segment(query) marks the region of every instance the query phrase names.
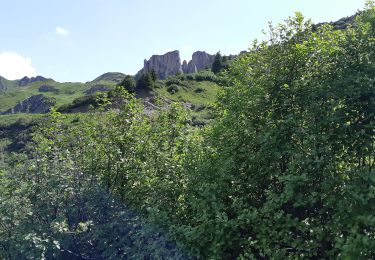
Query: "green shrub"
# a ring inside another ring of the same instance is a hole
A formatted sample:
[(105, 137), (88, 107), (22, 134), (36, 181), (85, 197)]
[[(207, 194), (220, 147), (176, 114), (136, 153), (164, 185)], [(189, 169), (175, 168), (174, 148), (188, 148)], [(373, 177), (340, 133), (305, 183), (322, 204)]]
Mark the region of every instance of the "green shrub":
[(174, 85), (180, 85), (182, 84), (181, 79), (180, 79), (176, 77), (169, 77), (171, 78), (167, 78), (166, 83), (167, 86)]
[[(130, 206), (144, 214), (148, 212), (153, 217), (157, 216), (159, 202), (170, 208), (170, 213), (174, 211), (176, 203), (176, 187), (181, 187), (179, 178), (175, 178), (174, 173), (180, 166), (185, 155), (188, 134), (186, 120), (179, 107), (175, 106), (163, 111), (151, 121), (142, 111), (141, 103), (119, 87), (112, 94), (113, 99), (125, 99), (121, 109), (104, 113), (97, 111), (81, 117), (79, 123), (68, 124), (65, 116), (53, 111), (34, 132), (29, 155), (17, 154), (11, 162), (6, 173), (0, 171), (0, 219), (8, 219), (0, 225), (0, 259), (71, 259), (76, 257), (92, 259), (189, 259), (170, 240), (164, 230), (144, 222), (145, 218), (131, 210)], [(143, 174), (146, 166), (154, 169), (149, 176)], [(152, 185), (148, 188), (144, 185), (149, 177)], [(170, 179), (166, 184), (165, 177)]]
[(134, 93), (136, 88), (136, 82), (133, 76), (129, 75), (126, 75), (124, 79), (123, 79), (119, 85), (123, 87), (130, 93)]
[(185, 74), (181, 73), (181, 74), (176, 75), (176, 78), (182, 81), (185, 81), (187, 79)]
[(179, 86), (175, 84), (171, 84), (173, 85), (170, 85), (167, 89), (168, 92), (172, 94), (174, 94), (178, 92), (179, 90)]
[(287, 259), (291, 258), (312, 259), (373, 259), (375, 255), (375, 228), (374, 125), (375, 103), (374, 76), (375, 50), (373, 46), (375, 10), (371, 9), (359, 16), (356, 21), (357, 26), (345, 31), (333, 31), (330, 26), (324, 26), (313, 33), (312, 25), (299, 14), (285, 25), (271, 29), (271, 41), (255, 43), (251, 51), (234, 61), (226, 76), (228, 84), (221, 96), (216, 110), (219, 114), (208, 129), (202, 153), (192, 154), (188, 161), (198, 163), (189, 165), (189, 169), (194, 169), (186, 188), (185, 200), (190, 202), (186, 219), (176, 223), (177, 236), (203, 259)]
[(216, 82), (218, 78), (217, 77), (213, 72), (209, 71), (201, 71), (195, 74), (195, 80), (198, 81), (207, 81)]
[(185, 75), (187, 80), (195, 80), (195, 74), (187, 74)]
[(199, 87), (195, 89), (194, 92), (197, 93), (201, 93), (205, 91), (205, 89)]
[(98, 106), (97, 101), (97, 95), (95, 94), (91, 94), (93, 95), (88, 95), (84, 96), (74, 99), (72, 103), (70, 104), (65, 104), (59, 107), (58, 110), (60, 112), (70, 112), (74, 109), (81, 107), (86, 107), (92, 105), (90, 106), (96, 107)]
[(141, 75), (139, 79), (137, 80), (136, 85), (136, 89), (140, 90), (143, 89), (148, 89), (148, 90), (153, 88), (156, 79), (155, 72), (153, 71), (149, 72), (147, 72)]

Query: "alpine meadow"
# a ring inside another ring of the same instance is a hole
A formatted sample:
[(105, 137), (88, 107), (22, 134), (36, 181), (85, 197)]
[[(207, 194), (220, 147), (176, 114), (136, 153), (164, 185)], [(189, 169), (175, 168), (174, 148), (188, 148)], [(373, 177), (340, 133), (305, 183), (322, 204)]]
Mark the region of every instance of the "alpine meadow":
[(300, 13), (275, 26), (270, 24), (265, 40), (255, 40), (249, 49), (236, 55), (194, 53), (191, 61), (181, 63), (178, 51), (152, 56), (137, 74), (107, 73), (92, 81), (84, 83), (62, 83), (42, 77), (0, 81), (0, 259), (266, 259), (375, 259), (375, 4), (369, 0), (364, 9), (346, 20), (335, 23), (314, 24)]

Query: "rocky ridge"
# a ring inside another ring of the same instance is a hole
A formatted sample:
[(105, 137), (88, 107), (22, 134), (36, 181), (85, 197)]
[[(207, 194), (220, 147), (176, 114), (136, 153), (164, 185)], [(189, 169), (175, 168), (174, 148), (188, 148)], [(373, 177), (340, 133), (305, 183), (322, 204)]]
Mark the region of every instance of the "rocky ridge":
[(26, 76), (24, 77), (18, 81), (18, 85), (22, 87), (23, 86), (25, 86), (34, 82), (45, 81), (50, 80), (41, 76), (32, 77), (30, 78)]
[(214, 61), (215, 56), (207, 53), (203, 51), (197, 51), (193, 53), (192, 58), (188, 63), (185, 59), (181, 64), (180, 52), (177, 50), (163, 54), (165, 55), (154, 55), (148, 60), (145, 59), (143, 68), (136, 74), (136, 78), (143, 74), (154, 70), (158, 79), (164, 79), (170, 76), (175, 75), (179, 73), (194, 73), (204, 69), (211, 68)]

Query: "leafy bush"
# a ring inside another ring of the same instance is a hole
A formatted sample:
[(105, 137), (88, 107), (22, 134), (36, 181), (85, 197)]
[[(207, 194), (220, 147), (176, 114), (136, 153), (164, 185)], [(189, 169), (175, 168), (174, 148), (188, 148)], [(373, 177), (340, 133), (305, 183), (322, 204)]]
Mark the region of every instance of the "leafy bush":
[(153, 86), (153, 87), (157, 89), (157, 88), (161, 88), (165, 87), (165, 86), (162, 81), (159, 81), (159, 80), (155, 82)]
[(126, 75), (124, 79), (121, 81), (119, 85), (123, 87), (130, 93), (134, 93), (136, 88), (136, 82), (133, 76), (130, 75)]
[(195, 80), (198, 81), (207, 81), (216, 82), (218, 78), (217, 77), (213, 72), (209, 71), (201, 71), (195, 74)]
[(199, 87), (195, 89), (194, 92), (197, 93), (201, 93), (205, 91), (205, 89)]
[(172, 94), (174, 94), (178, 92), (179, 90), (179, 86), (175, 84), (171, 84), (173, 85), (170, 85), (167, 89), (168, 92)]
[(167, 77), (166, 84), (167, 86), (174, 85), (180, 85), (182, 84), (181, 79), (180, 79), (176, 77), (169, 77), (168, 79)]
[[(141, 259), (157, 258), (162, 259), (188, 259), (165, 235), (161, 235), (162, 229), (157, 229), (145, 223), (139, 215), (123, 205), (123, 200), (141, 212), (157, 212), (157, 202), (161, 201), (170, 207), (171, 213), (175, 204), (175, 185), (180, 181), (173, 176), (173, 169), (169, 166), (179, 166), (184, 156), (182, 146), (186, 137), (184, 118), (177, 107), (161, 113), (155, 121), (151, 121), (142, 111), (139, 102), (126, 93), (117, 88), (117, 93), (112, 93), (112, 98), (127, 100), (122, 108), (121, 112), (92, 113), (86, 117), (81, 117), (79, 124), (66, 124), (64, 116), (54, 111), (50, 115), (49, 119), (35, 131), (30, 157), (20, 155), (15, 158), (7, 174), (0, 174), (0, 218), (8, 220), (0, 226), (0, 257), (14, 259), (32, 258), (37, 259), (56, 259), (87, 258), (114, 259), (122, 258)], [(145, 166), (153, 168), (152, 187), (145, 189), (144, 182), (149, 176), (137, 173), (143, 172)], [(168, 184), (164, 182), (165, 174), (158, 175), (157, 172), (168, 173), (172, 182)], [(155, 192), (154, 188), (162, 190), (167, 197)], [(126, 175), (115, 175), (122, 171), (127, 171)]]
[(136, 85), (136, 89), (141, 90), (141, 89), (145, 89), (147, 90), (152, 89), (156, 79), (155, 72), (153, 71), (149, 72), (147, 72), (141, 75), (139, 79), (137, 80)]
[(185, 81), (187, 79), (185, 74), (181, 73), (181, 74), (176, 75), (176, 79), (177, 78), (182, 81)]
[(286, 25), (271, 29), (271, 38), (269, 42), (255, 43), (251, 51), (234, 61), (226, 76), (228, 84), (220, 98), (217, 119), (207, 132), (202, 154), (192, 156), (197, 165), (191, 165), (189, 169), (195, 169), (187, 184), (185, 198), (188, 203), (188, 217), (176, 227), (178, 238), (198, 253), (201, 258), (245, 259), (324, 258), (375, 258), (375, 220), (372, 214), (375, 210), (374, 139), (373, 135), (375, 107), (374, 75), (375, 50), (373, 46), (375, 10), (371, 9), (357, 18), (357, 27), (342, 31), (334, 31), (327, 25), (314, 32), (310, 23), (304, 21), (301, 15), (289, 20)]
[(87, 107), (91, 105), (91, 106), (96, 107), (98, 106), (97, 101), (97, 95), (95, 94), (91, 94), (93, 95), (88, 95), (80, 97), (74, 100), (73, 101), (71, 104), (66, 104), (59, 107), (58, 110), (60, 112), (70, 112), (74, 109), (82, 107)]
[(195, 74), (186, 74), (185, 76), (187, 80), (195, 80)]

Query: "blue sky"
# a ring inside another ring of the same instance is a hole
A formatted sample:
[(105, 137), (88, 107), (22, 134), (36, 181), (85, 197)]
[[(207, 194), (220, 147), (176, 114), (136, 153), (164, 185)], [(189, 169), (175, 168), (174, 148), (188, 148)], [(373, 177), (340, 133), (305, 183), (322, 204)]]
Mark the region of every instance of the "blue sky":
[(143, 65), (143, 60), (155, 54), (162, 54), (171, 50), (179, 50), (183, 59), (189, 59), (195, 50), (204, 50), (210, 53), (235, 54), (248, 48), (252, 40), (262, 38), (262, 30), (267, 29), (268, 22), (279, 23), (299, 10), (307, 18), (311, 18), (314, 22), (333, 21), (353, 14), (364, 7), (364, 0), (183, 0), (31, 0), (0, 0), (1, 7), (0, 24), (0, 75), (9, 78), (19, 78), (23, 75), (32, 76), (36, 74), (62, 81), (88, 81), (108, 71), (117, 71), (134, 75)]

